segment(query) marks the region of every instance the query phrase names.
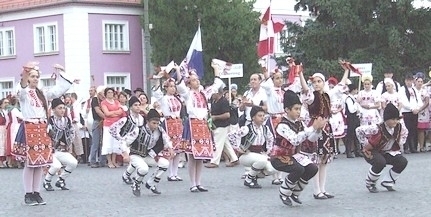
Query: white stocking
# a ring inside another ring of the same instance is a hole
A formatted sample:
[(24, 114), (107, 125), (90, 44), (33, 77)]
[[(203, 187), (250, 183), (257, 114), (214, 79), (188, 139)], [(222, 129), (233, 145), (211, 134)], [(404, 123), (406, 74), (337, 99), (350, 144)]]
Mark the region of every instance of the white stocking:
[(324, 193), (326, 192), (325, 185), (326, 185), (327, 171), (327, 164), (320, 164), (319, 167), (319, 187), (321, 192)]

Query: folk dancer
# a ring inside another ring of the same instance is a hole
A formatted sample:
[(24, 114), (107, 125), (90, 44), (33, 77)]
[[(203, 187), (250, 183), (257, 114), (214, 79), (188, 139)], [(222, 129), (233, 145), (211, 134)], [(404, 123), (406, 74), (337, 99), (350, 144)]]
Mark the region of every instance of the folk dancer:
[[(309, 156), (313, 162), (318, 165), (318, 173), (315, 177), (314, 188), (314, 199), (323, 199), (334, 198), (334, 195), (327, 192), (325, 188), (327, 175), (326, 171), (328, 163), (332, 161), (335, 154), (335, 146), (332, 128), (328, 122), (322, 130), (322, 135), (317, 142), (317, 148), (315, 143), (306, 141), (307, 145), (301, 145), (301, 151)], [(313, 122), (319, 118), (328, 119), (331, 117), (331, 109), (329, 93), (324, 92), (325, 78), (323, 74), (319, 73), (312, 74), (312, 82), (314, 91), (311, 91), (308, 86), (303, 74), (301, 70), (300, 74), (300, 78), (302, 89), (302, 102), (308, 105), (308, 111), (311, 119), (307, 126), (312, 126)], [(345, 84), (349, 73), (350, 72), (346, 69), (340, 83)], [(345, 68), (344, 63), (340, 64)]]
[(26, 192), (24, 200), (25, 204), (31, 206), (38, 205), (45, 205), (46, 203), (40, 195), (40, 189), (43, 173), (43, 167), (47, 166), (53, 162), (52, 149), (52, 144), (47, 132), (48, 127), (47, 125), (48, 99), (58, 98), (68, 90), (72, 85), (72, 80), (67, 78), (65, 73), (63, 67), (59, 65), (54, 65), (59, 76), (56, 76), (56, 85), (46, 91), (42, 91), (38, 87), (40, 76), (40, 72), (38, 64), (34, 62), (30, 62), (23, 67), (21, 80), (18, 89), (17, 94), (20, 104), (24, 121), (18, 130), (13, 150), (14, 155), (25, 160), (25, 166), (23, 172), (24, 187)]
[(176, 154), (172, 157), (170, 161), (168, 170), (169, 174), (167, 178), (168, 181), (183, 181), (183, 179), (178, 176), (178, 167), (180, 159), (182, 141), (183, 129), (183, 121), (181, 115), (182, 111), (184, 116), (186, 115), (180, 98), (176, 95), (176, 91), (175, 80), (171, 79), (167, 79), (163, 84), (163, 88), (165, 91), (165, 95), (162, 91), (161, 88), (157, 88), (152, 94), (155, 99), (160, 104), (162, 112), (165, 118), (162, 126), (170, 137), (172, 142), (173, 148)]
[(385, 108), (383, 116), (384, 122), (379, 124), (358, 127), (356, 130), (357, 135), (360, 142), (363, 146), (363, 151), (365, 155), (365, 159), (371, 166), (367, 174), (366, 181), (365, 180), (366, 188), (372, 193), (377, 193), (378, 191), (376, 184), (384, 167), (388, 164), (393, 166), (384, 177), (380, 185), (384, 187), (389, 191), (395, 191), (394, 186), (396, 181), (399, 177), (401, 172), (406, 168), (408, 161), (401, 153), (402, 147), (406, 141), (407, 137), (408, 131), (404, 125), (400, 123), (400, 114), (398, 109), (393, 104), (389, 103)]
[[(183, 138), (186, 143), (185, 151), (188, 155), (188, 170), (191, 183), (190, 191), (194, 193), (199, 192), (206, 192), (209, 190), (201, 185), (201, 180), (202, 170), (204, 166), (203, 161), (205, 159), (210, 159), (213, 157), (214, 147), (212, 136), (208, 124), (208, 120), (209, 110), (207, 101), (213, 93), (225, 85), (219, 77), (219, 73), (218, 70), (214, 70), (215, 79), (214, 80), (214, 84), (205, 90), (200, 92), (200, 83), (199, 78), (195, 72), (191, 69), (191, 73), (186, 83), (181, 77), (180, 73), (177, 73), (177, 89), (178, 93), (184, 100), (186, 104), (188, 116), (188, 122), (184, 130)], [(214, 69), (218, 66), (213, 63), (211, 64)]]
[[(278, 70), (271, 74), (265, 70), (264, 74), (265, 80), (261, 84), (261, 86), (265, 91), (267, 99), (267, 109), (269, 116), (267, 123), (272, 134), (275, 135), (275, 130), (278, 124), (282, 119), (284, 112), (283, 103), (283, 99), (284, 89), (282, 89), (283, 81), (283, 76), (282, 72)], [(283, 181), (281, 172), (276, 172), (273, 176), (272, 185), (280, 185)]]
[(140, 104), (140, 100), (136, 96), (132, 96), (128, 102), (129, 107), (127, 116), (122, 118), (116, 122), (109, 128), (109, 132), (116, 140), (120, 142), (120, 147), (124, 161), (129, 163), (128, 167), (124, 173), (122, 177), (123, 182), (130, 185), (134, 183), (131, 177), (133, 173), (136, 169), (130, 162), (130, 158), (128, 154), (130, 151), (128, 146), (134, 142), (138, 142), (137, 139), (141, 128), (144, 126), (145, 122), (144, 118), (139, 114), (140, 110), (139, 108)]
[[(244, 181), (244, 185), (250, 188), (261, 188), (261, 185), (257, 181), (257, 175), (262, 172), (266, 174), (271, 175), (277, 171), (272, 167), (268, 157), (270, 152), (271, 152), (274, 141), (274, 137), (268, 126), (264, 124), (265, 118), (265, 112), (262, 107), (257, 106), (253, 106), (250, 111), (250, 115), (252, 119), (252, 122), (242, 127), (238, 131), (229, 133), (229, 140), (232, 146), (240, 153), (239, 162), (245, 167), (251, 167), (251, 170), (247, 174)], [(237, 138), (242, 138), (240, 144), (237, 143)], [(264, 147), (268, 148), (265, 154)]]
[(173, 156), (172, 144), (168, 135), (160, 125), (160, 115), (156, 110), (152, 109), (148, 112), (145, 126), (139, 127), (139, 123), (142, 119), (138, 118), (140, 102), (134, 97), (128, 102), (133, 106), (130, 108), (131, 114), (125, 122), (124, 117), (111, 126), (110, 133), (122, 142), (122, 146), (127, 145), (131, 151), (129, 153), (123, 149), (123, 157), (126, 161), (130, 158), (130, 163), (123, 175), (123, 181), (129, 184), (131, 180), (130, 176), (136, 170), (137, 175), (131, 186), (133, 194), (138, 197), (141, 195), (141, 185), (145, 176), (149, 170), (149, 165), (159, 167), (146, 182), (144, 186), (155, 194), (161, 194), (156, 185), (160, 182), (162, 174), (168, 169), (169, 164), (169, 160), (162, 157), (158, 156), (160, 152), (167, 149)]
[(327, 124), (327, 120), (320, 117), (315, 120), (312, 126), (304, 128), (303, 122), (298, 121), (301, 111), (301, 103), (297, 94), (292, 91), (287, 90), (284, 95), (283, 103), (285, 108), (286, 113), (281, 121), (276, 128), (276, 133), (275, 142), (271, 154), (271, 164), (275, 169), (289, 174), (284, 180), (279, 190), (280, 198), (285, 205), (292, 206), (292, 200), (302, 205), (302, 200), (299, 200), (299, 196), (306, 186), (311, 178), (315, 176), (318, 170), (317, 166), (305, 155), (299, 152), (300, 145), (305, 141), (316, 142), (321, 136), (322, 128)]
[(74, 139), (75, 133), (72, 122), (65, 114), (66, 107), (64, 102), (60, 98), (52, 99), (51, 106), (53, 115), (48, 119), (48, 133), (52, 141), (53, 151), (53, 163), (49, 167), (47, 174), (46, 174), (43, 186), (47, 191), (55, 191), (51, 184), (52, 177), (61, 169), (64, 164), (64, 169), (59, 176), (58, 180), (54, 185), (62, 190), (69, 190), (66, 186), (65, 180), (72, 172), (77, 166), (78, 162), (76, 158), (70, 153)]
[(395, 87), (395, 82), (390, 78), (386, 78), (384, 79), (385, 89), (386, 90), (381, 96), (381, 117), (383, 114), (383, 112), (387, 104), (391, 103), (397, 107), (399, 109), (401, 109), (402, 105), (401, 100), (401, 96), (396, 92)]
[(334, 77), (330, 77), (327, 82), (328, 84), (329, 90), (327, 91), (330, 97), (331, 113), (331, 117), (329, 118), (329, 122), (332, 128), (333, 132), (333, 136), (335, 141), (336, 147), (336, 154), (339, 154), (339, 141), (345, 137), (345, 123), (344, 108), (345, 110), (344, 104), (345, 92), (347, 92), (347, 87), (345, 83), (340, 82)]

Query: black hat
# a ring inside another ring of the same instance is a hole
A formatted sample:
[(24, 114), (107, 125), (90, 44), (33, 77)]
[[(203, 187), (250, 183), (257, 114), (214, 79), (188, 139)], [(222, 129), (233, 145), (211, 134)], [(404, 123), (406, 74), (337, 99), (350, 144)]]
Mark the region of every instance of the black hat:
[(405, 80), (414, 80), (414, 75), (411, 73), (406, 73), (405, 78)]
[(349, 84), (348, 86), (349, 92), (354, 91), (352, 90), (358, 89), (357, 85), (352, 83), (353, 84)]
[(141, 88), (136, 88), (134, 91), (134, 93), (138, 92), (138, 91), (142, 92), (146, 92)]
[(284, 97), (283, 100), (284, 108), (288, 108), (292, 107), (292, 106), (297, 104), (301, 105), (302, 104), (297, 94), (290, 90), (286, 90), (283, 97)]
[(129, 100), (128, 103), (129, 107), (132, 107), (133, 104), (137, 102), (141, 103), (140, 102), (140, 101), (136, 96), (132, 96)]
[(51, 108), (53, 109), (60, 105), (65, 105), (65, 104), (60, 98), (56, 98), (52, 100), (51, 104)]
[(251, 109), (250, 113), (250, 117), (252, 118), (259, 112), (265, 112), (263, 108), (259, 106), (253, 106)]
[(129, 95), (132, 95), (132, 91), (128, 89), (125, 89), (122, 91)]
[(383, 117), (384, 121), (386, 121), (392, 119), (400, 119), (400, 116), (399, 111), (392, 103), (388, 103), (384, 110)]
[(161, 118), (160, 114), (157, 110), (153, 109), (150, 109), (147, 115), (147, 120), (150, 121), (153, 119), (159, 119)]

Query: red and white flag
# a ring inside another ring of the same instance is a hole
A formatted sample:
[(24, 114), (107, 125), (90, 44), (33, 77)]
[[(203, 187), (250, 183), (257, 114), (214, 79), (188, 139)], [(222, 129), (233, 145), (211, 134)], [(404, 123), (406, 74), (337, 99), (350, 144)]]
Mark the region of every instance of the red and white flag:
[(281, 32), (284, 27), (284, 24), (279, 22), (273, 22), (270, 7), (268, 7), (268, 8), (263, 16), (261, 20), (261, 24), (259, 41), (258, 46), (258, 57), (261, 58), (266, 55), (271, 54), (274, 52), (274, 42), (275, 34)]

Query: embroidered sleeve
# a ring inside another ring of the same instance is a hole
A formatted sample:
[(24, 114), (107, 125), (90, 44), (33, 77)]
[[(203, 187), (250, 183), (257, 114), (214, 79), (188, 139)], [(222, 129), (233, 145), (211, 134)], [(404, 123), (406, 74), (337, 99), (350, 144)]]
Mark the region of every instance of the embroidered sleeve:
[(161, 88), (156, 89), (158, 90), (152, 92), (152, 96), (154, 97), (156, 101), (161, 102), (164, 96), (163, 92), (162, 92)]
[(267, 153), (270, 153), (273, 147), (274, 143), (274, 136), (272, 132), (270, 130), (268, 126), (264, 126), (267, 128), (266, 133), (267, 134), (266, 137), (267, 141), (266, 142)]
[(175, 87), (177, 87), (177, 91), (180, 96), (186, 101), (189, 99), (190, 95), (190, 91), (183, 80)]
[(74, 126), (73, 128), (71, 121), (72, 122), (70, 118), (66, 117), (67, 119), (67, 125), (69, 129), (70, 133), (70, 137), (71, 139), (75, 138), (75, 135), (79, 132), (75, 132)]
[(377, 134), (379, 131), (378, 125), (369, 125), (365, 126), (361, 126), (356, 129), (356, 132), (359, 143), (364, 145), (368, 144), (368, 138), (372, 136), (373, 135)]
[[(125, 145), (129, 145), (133, 143), (137, 138), (139, 134), (139, 128), (137, 127), (135, 127), (132, 131), (127, 134), (126, 135), (124, 139), (123, 139), (125, 143)], [(118, 128), (121, 129), (121, 128), (122, 127)]]
[(208, 100), (209, 99), (210, 99), (213, 94), (218, 92), (219, 89), (227, 85), (223, 84), (225, 83), (220, 79), (221, 78), (215, 77), (214, 82), (211, 86), (204, 91), (203, 92)]
[(299, 145), (307, 139), (312, 142), (316, 142), (320, 137), (321, 136), (321, 132), (316, 132), (313, 127), (308, 127), (304, 129), (305, 130), (297, 133), (295, 133), (288, 125), (281, 123), (276, 127), (276, 129), (277, 133), (281, 136), (288, 140), (292, 145), (297, 146)]
[(246, 135), (248, 134), (249, 130), (248, 126), (243, 126), (236, 131), (229, 133), (228, 136), (229, 143), (230, 143), (232, 147), (237, 148), (239, 147), (240, 143), (240, 139)]
[(114, 123), (109, 127), (109, 131), (110, 133), (116, 140), (120, 141), (124, 140), (123, 139), (120, 135), (121, 128), (123, 127), (127, 120), (127, 117), (124, 117)]
[(45, 95), (47, 99), (48, 100), (61, 97), (64, 93), (65, 93), (71, 88), (73, 79), (67, 78), (71, 76), (70, 75), (63, 72), (60, 72), (59, 75), (56, 80), (56, 85), (51, 88), (50, 88), (44, 92)]
[(16, 86), (17, 88), (15, 92), (16, 92), (17, 97), (21, 103), (22, 102), (23, 102), (27, 100), (28, 88), (29, 87), (22, 88), (20, 82), (18, 82)]
[(310, 105), (313, 103), (314, 99), (314, 94), (312, 90), (309, 90), (305, 93), (301, 94), (301, 100), (302, 102), (307, 104)]

